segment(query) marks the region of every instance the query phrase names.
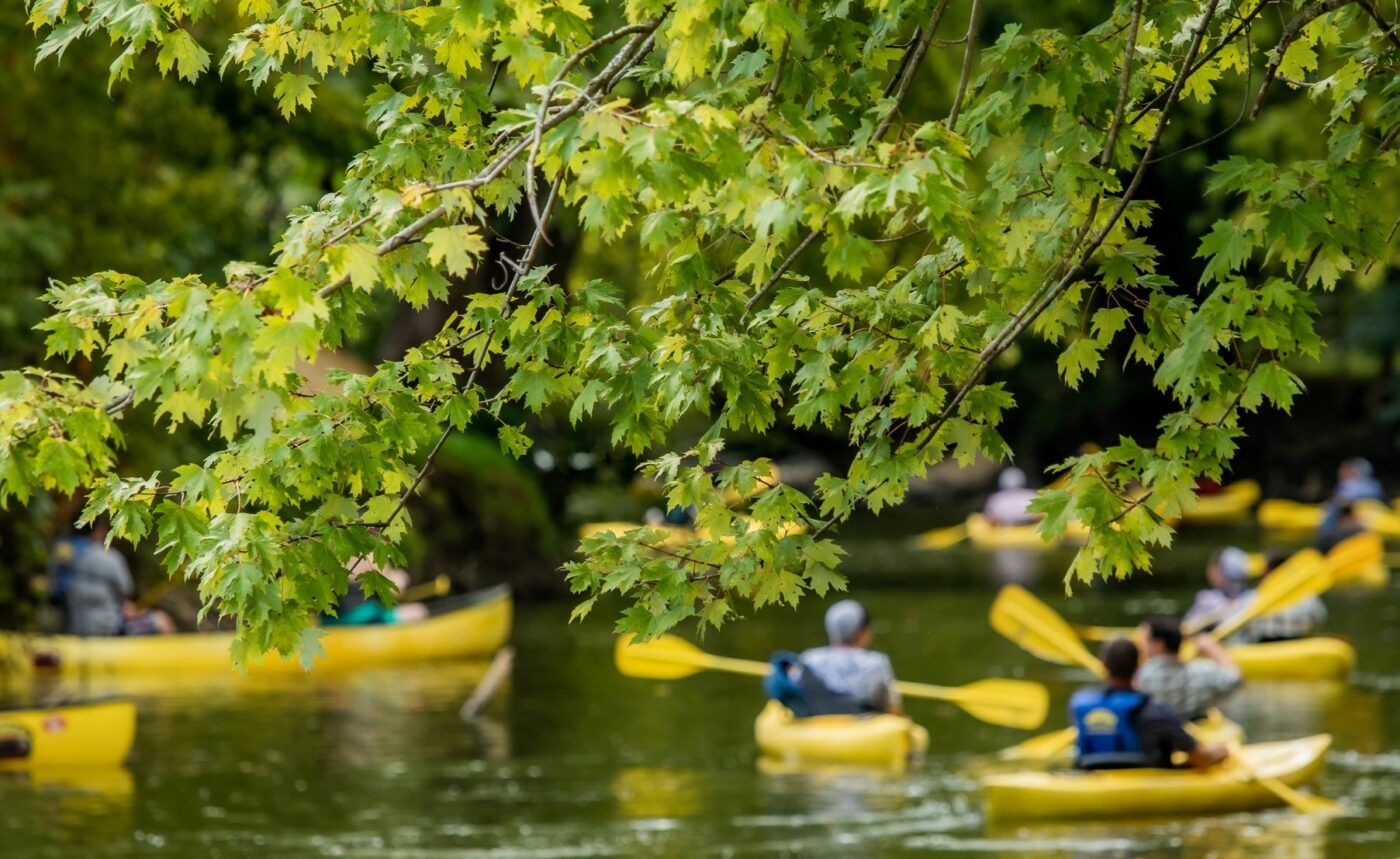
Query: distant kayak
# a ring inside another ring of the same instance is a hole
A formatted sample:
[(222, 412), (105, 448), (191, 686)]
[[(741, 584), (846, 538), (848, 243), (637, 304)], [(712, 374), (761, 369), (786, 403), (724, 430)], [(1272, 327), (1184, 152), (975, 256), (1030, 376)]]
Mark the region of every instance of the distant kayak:
[(1190, 510), (1182, 513), (1179, 520), (1183, 524), (1197, 525), (1206, 524), (1224, 524), (1247, 519), (1250, 511), (1261, 497), (1261, 487), (1255, 480), (1242, 480), (1227, 485), (1218, 493), (1198, 496), (1196, 506)]
[(130, 699), (41, 708), (0, 710), (0, 770), (38, 768), (109, 767), (121, 764), (130, 752), (135, 736), (135, 705)]
[[(1138, 818), (1224, 814), (1280, 806), (1283, 801), (1229, 762), (1204, 772), (1188, 770), (1138, 769), (1090, 772), (1028, 772), (989, 776), (982, 780), (987, 821)], [(1290, 786), (1301, 785), (1320, 773), (1331, 735), (1318, 735), (1294, 740), (1246, 745), (1237, 752), (1258, 776), (1278, 779)]]
[[(1267, 499), (1260, 503), (1256, 514), (1259, 525), (1267, 530), (1289, 532), (1311, 532), (1319, 528), (1325, 516), (1323, 505), (1305, 503), (1284, 499)], [(1378, 501), (1362, 500), (1354, 503), (1357, 519), (1368, 529), (1390, 539), (1400, 538), (1400, 512)]]
[(1305, 638), (1275, 642), (1234, 645), (1227, 648), (1229, 654), (1239, 666), (1247, 680), (1339, 680), (1347, 677), (1355, 665), (1357, 657), (1354, 648), (1342, 639), (1324, 636), (1312, 636)]
[(965, 538), (977, 546), (984, 548), (1050, 549), (1067, 542), (1082, 542), (1088, 538), (1088, 529), (1077, 521), (1070, 524), (1061, 538), (1048, 542), (1041, 537), (1038, 523), (1019, 525), (995, 525), (980, 513), (969, 514), (963, 524), (930, 530), (915, 536), (912, 541), (916, 548), (928, 550), (945, 549), (957, 544)]
[[(316, 670), (343, 670), (413, 661), (489, 656), (506, 643), (511, 628), (512, 600), (509, 587), (499, 586), (430, 604), (433, 615), (423, 620), (406, 623), (326, 627), (320, 641), (325, 655), (315, 663)], [(233, 633), (196, 633), (165, 636), (126, 636), (112, 637), (38, 636), (16, 633), (0, 633), (0, 664), (26, 664), (67, 674), (94, 675), (233, 671), (229, 651)], [(248, 664), (249, 673), (303, 673), (298, 658), (284, 659), (271, 653), (259, 664)]]
[(777, 702), (770, 701), (755, 721), (755, 735), (758, 746), (766, 757), (792, 763), (842, 764), (894, 768), (902, 768), (913, 758), (927, 752), (928, 732), (907, 717), (888, 714), (861, 716), (818, 716), (799, 719)]

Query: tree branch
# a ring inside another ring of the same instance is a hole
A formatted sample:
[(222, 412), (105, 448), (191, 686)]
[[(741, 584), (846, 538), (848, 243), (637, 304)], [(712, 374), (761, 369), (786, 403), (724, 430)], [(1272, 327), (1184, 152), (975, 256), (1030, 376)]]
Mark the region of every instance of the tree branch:
[(1256, 120), (1262, 108), (1263, 101), (1272, 83), (1277, 75), (1287, 49), (1299, 36), (1303, 28), (1316, 19), (1354, 1), (1352, 0), (1323, 0), (1325, 1), (1301, 11), (1288, 22), (1283, 31), (1270, 62), (1266, 67), (1265, 74), (1250, 114), (1250, 121)]
[(955, 129), (970, 81), (973, 59), (977, 46), (976, 33), (980, 17), (980, 0), (972, 0), (964, 54), (959, 81), (954, 100), (945, 126), (950, 129)]
[(877, 126), (870, 139), (875, 142), (881, 139), (890, 126), (916, 75), (948, 4), (948, 0), (941, 0), (933, 12), (928, 23), (924, 28), (905, 56), (905, 62), (901, 64), (898, 83), (893, 92), (894, 102), (886, 115)]

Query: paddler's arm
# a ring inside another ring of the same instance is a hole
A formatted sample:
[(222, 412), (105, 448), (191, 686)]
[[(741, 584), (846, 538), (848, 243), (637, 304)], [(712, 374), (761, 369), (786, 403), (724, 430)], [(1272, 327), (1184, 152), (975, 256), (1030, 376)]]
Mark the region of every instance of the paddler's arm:
[(896, 681), (892, 667), (886, 657), (885, 676), (885, 711), (895, 715), (902, 715), (902, 698), (896, 687)]
[(1243, 685), (1243, 673), (1226, 648), (1211, 635), (1199, 635), (1194, 640), (1199, 654), (1215, 664), (1219, 671), (1214, 673), (1219, 675), (1213, 691), (1217, 696), (1228, 695)]

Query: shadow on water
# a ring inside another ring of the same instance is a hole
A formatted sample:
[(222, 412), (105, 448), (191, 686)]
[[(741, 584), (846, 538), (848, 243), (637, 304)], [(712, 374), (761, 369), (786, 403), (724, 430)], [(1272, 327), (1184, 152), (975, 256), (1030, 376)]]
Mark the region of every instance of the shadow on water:
[[(9, 859), (172, 856), (271, 859), (316, 857), (835, 856), (1024, 856), (1349, 857), (1394, 859), (1400, 802), (1400, 601), (1392, 590), (1329, 596), (1334, 631), (1352, 638), (1361, 656), (1358, 684), (1262, 683), (1251, 685), (1229, 708), (1254, 738), (1265, 739), (1328, 731), (1338, 739), (1321, 788), (1345, 801), (1349, 815), (1329, 821), (1306, 820), (1286, 811), (1196, 820), (986, 830), (980, 812), (976, 777), (991, 752), (1026, 738), (1022, 732), (981, 724), (948, 705), (911, 700), (910, 714), (931, 730), (932, 754), (905, 774), (784, 768), (756, 761), (751, 727), (763, 697), (753, 678), (708, 673), (668, 684), (622, 678), (611, 668), (611, 610), (603, 606), (585, 624), (568, 626), (568, 604), (520, 607), (514, 675), (473, 726), (456, 714), (485, 665), (438, 665), (271, 680), (167, 678), (88, 682), (69, 692), (134, 694), (140, 703), (137, 746), (128, 769), (102, 775), (7, 774), (0, 777), (0, 854)], [(1067, 600), (1059, 579), (1068, 554), (1053, 552), (1008, 558), (963, 548), (922, 558), (900, 546), (852, 541), (853, 590), (871, 609), (876, 639), (905, 679), (957, 685), (988, 676), (1022, 676), (1047, 682), (1055, 703), (1046, 731), (1063, 725), (1063, 704), (1085, 675), (1035, 661), (988, 630), (986, 615), (998, 578), (1027, 582), (1074, 621), (1129, 624), (1144, 612), (1178, 609), (1189, 599), (1213, 542), (1182, 545), (1154, 573), (1129, 583), (1081, 587)], [(714, 653), (752, 658), (820, 643), (822, 602), (813, 600), (796, 610), (770, 609), (704, 638), (703, 646)], [(52, 694), (41, 687), (8, 694)]]

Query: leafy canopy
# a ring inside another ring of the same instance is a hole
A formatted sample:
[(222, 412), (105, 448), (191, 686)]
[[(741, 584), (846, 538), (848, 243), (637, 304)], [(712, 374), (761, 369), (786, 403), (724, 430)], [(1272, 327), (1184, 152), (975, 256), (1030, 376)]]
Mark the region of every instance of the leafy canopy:
[[(983, 29), (981, 0), (582, 2), (575, 0), (240, 0), (245, 27), (222, 46), (199, 41), (217, 0), (27, 0), (42, 59), (89, 35), (115, 42), (114, 86), (140, 61), (189, 80), (216, 69), (273, 91), (286, 116), (311, 108), (334, 75), (369, 66), (379, 82), (364, 106), (377, 141), (348, 164), (341, 189), (293, 215), (269, 262), (230, 262), (221, 283), (190, 277), (149, 281), (110, 271), (51, 287), (45, 331), (52, 356), (92, 358), (96, 379), (24, 370), (0, 375), (0, 499), (24, 503), (38, 489), (92, 488), (86, 515), (109, 514), (124, 539), (155, 534), (170, 570), (197, 580), (203, 599), (241, 620), (236, 658), (312, 645), (305, 628), (345, 590), (345, 561), (365, 553), (389, 559), (410, 521), (405, 507), (448, 431), (487, 422), (515, 456), (530, 449), (529, 429), (510, 416), (559, 408), (576, 421), (602, 415), (616, 445), (655, 456), (646, 469), (666, 484), (669, 504), (699, 508), (697, 539), (678, 546), (653, 529), (591, 537), (566, 572), (585, 612), (602, 593), (626, 595), (621, 628), (651, 635), (689, 618), (716, 625), (738, 611), (844, 586), (833, 530), (856, 511), (899, 504), (912, 480), (943, 459), (1009, 455), (997, 428), (1014, 400), (989, 374), (1022, 337), (1060, 345), (1059, 372), (1071, 388), (1087, 383), (1113, 347), (1149, 368), (1174, 405), (1153, 439), (1128, 439), (1065, 462), (1066, 481), (1037, 500), (1047, 537), (1080, 520), (1094, 529), (1068, 576), (1121, 576), (1150, 566), (1150, 548), (1171, 542), (1166, 519), (1193, 505), (1197, 477), (1220, 477), (1239, 441), (1241, 412), (1288, 407), (1301, 388), (1286, 362), (1319, 353), (1314, 296), (1386, 256), (1390, 218), (1371, 190), (1393, 180), (1400, 118), (1400, 39), (1370, 0), (1132, 0), (1098, 8), (1092, 27)], [(1315, 104), (1317, 156), (1279, 164), (1232, 154), (1215, 165), (1211, 191), (1233, 210), (1199, 237), (1200, 282), (1171, 283), (1147, 234), (1155, 209), (1140, 193), (1153, 163), (1194, 142), (1182, 112), (1248, 83), (1242, 125), (1301, 93)], [(354, 338), (383, 293), (415, 306), (446, 295), (476, 271), (505, 273), (406, 357), (312, 395), (303, 389), (298, 363)], [(782, 423), (844, 432), (853, 452), (848, 468), (820, 479), (813, 499), (769, 480), (768, 463), (725, 460), (725, 438)], [(647, 288), (636, 297), (599, 280), (567, 288), (538, 258), (552, 221), (566, 215), (599, 240), (637, 240)], [(141, 402), (168, 425), (197, 424), (222, 441), (208, 459), (144, 477), (114, 473), (122, 414)], [(700, 415), (708, 428), (687, 450), (666, 452), (676, 423)], [(534, 229), (523, 247), (491, 240), (496, 228), (522, 218)]]

